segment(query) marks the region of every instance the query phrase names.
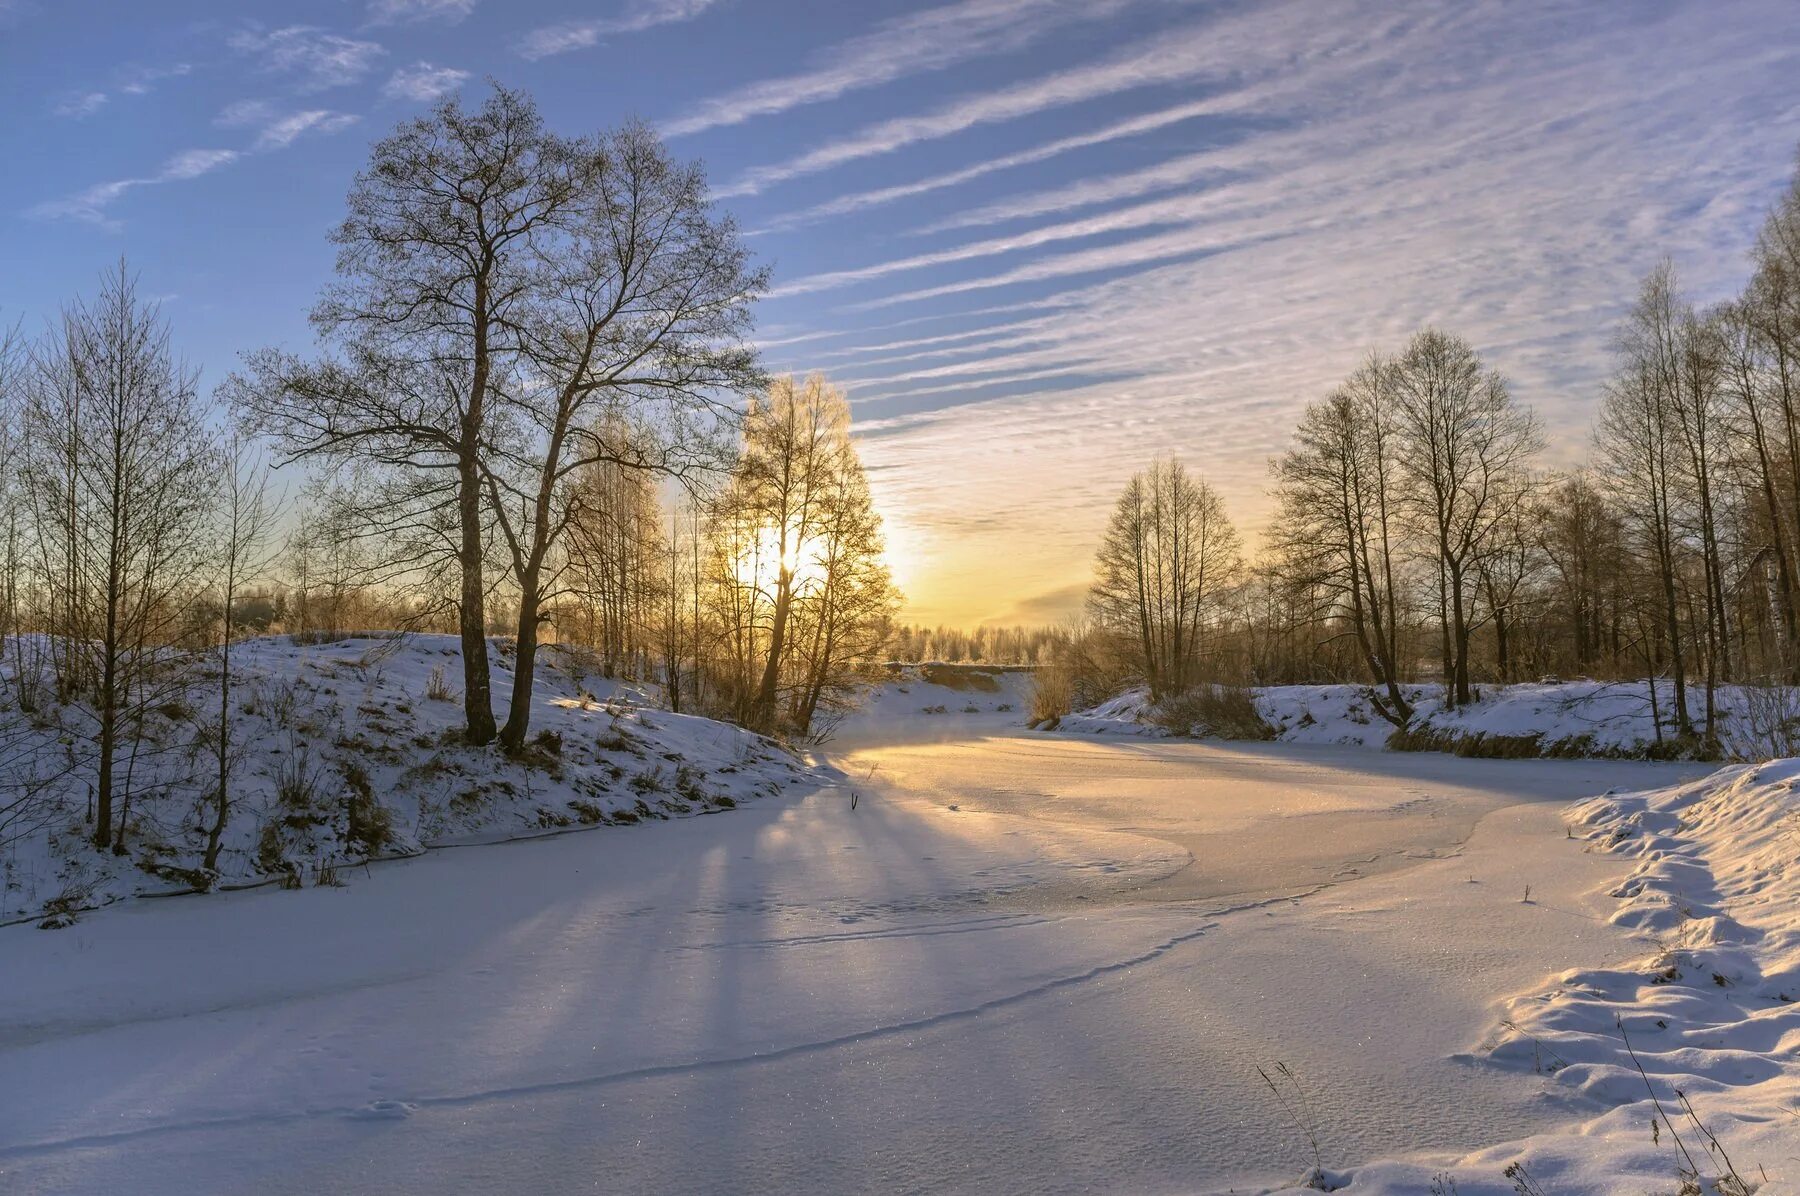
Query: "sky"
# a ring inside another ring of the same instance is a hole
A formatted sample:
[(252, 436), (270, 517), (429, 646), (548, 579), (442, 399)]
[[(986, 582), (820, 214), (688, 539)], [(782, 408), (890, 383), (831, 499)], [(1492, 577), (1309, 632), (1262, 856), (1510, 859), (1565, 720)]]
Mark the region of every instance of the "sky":
[(1545, 420), (1551, 467), (1582, 459), (1617, 320), (1642, 276), (1667, 255), (1697, 302), (1720, 300), (1740, 286), (1757, 225), (1792, 173), (1800, 131), (1800, 9), (1790, 0), (919, 0), (314, 0), (0, 1), (0, 320), (35, 326), (123, 255), (163, 306), (182, 354), (217, 383), (250, 348), (310, 345), (305, 313), (333, 270), (328, 233), (372, 141), (450, 92), (478, 104), (490, 79), (531, 91), (553, 127), (568, 134), (648, 119), (681, 157), (697, 158), (774, 279), (756, 334), (772, 370), (824, 373), (848, 393), (910, 619), (930, 623), (1050, 622), (1079, 607), (1093, 548), (1119, 486), (1159, 453), (1174, 453), (1212, 483), (1252, 542), (1269, 515), (1268, 460), (1283, 448), (1299, 411), (1367, 356), (1432, 323), (1467, 337)]

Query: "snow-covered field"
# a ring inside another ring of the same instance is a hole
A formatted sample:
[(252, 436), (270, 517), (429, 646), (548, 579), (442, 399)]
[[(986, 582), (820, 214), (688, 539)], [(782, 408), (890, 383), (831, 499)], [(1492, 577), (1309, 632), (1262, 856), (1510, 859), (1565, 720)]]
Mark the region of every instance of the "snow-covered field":
[[(198, 881), (225, 888), (268, 883), (287, 876), (312, 885), (324, 869), (447, 846), (713, 811), (769, 795), (806, 778), (803, 764), (767, 740), (723, 723), (657, 710), (652, 696), (599, 676), (591, 659), (553, 646), (539, 658), (531, 746), (520, 761), (461, 744), (460, 651), (453, 636), (383, 634), (299, 645), (281, 636), (247, 640), (233, 650), (231, 816), (214, 876), (200, 874), (215, 777), (210, 738), (219, 707), (216, 668), (149, 713), (143, 750), (119, 763), (143, 795), (131, 806), (124, 857), (96, 850), (85, 841), (93, 752), (91, 715), (79, 707), (45, 704), (25, 722), (29, 736), (0, 763), (52, 779), (41, 828), (0, 848), (0, 921), (39, 916), (48, 904), (78, 911), (136, 894), (186, 892)], [(498, 643), (491, 651), (495, 708), (503, 710), (512, 688), (511, 655)], [(21, 659), (17, 650), (0, 654), (10, 669)]]
[[(1556, 756), (1641, 756), (1653, 750), (1657, 739), (1648, 684), (1583, 680), (1478, 687), (1478, 701), (1455, 711), (1444, 705), (1441, 685), (1407, 685), (1402, 688), (1416, 709), (1410, 728), (1420, 742), (1433, 742), (1483, 754), (1538, 754)], [(1256, 686), (1250, 692), (1258, 713), (1281, 742), (1349, 745), (1384, 747), (1395, 729), (1371, 704), (1368, 687), (1359, 685)], [(1800, 693), (1754, 692), (1733, 685), (1718, 690), (1719, 735), (1726, 750), (1754, 757), (1766, 741), (1767, 723), (1800, 718)], [(1093, 708), (1063, 717), (1060, 730), (1101, 734), (1168, 735), (1157, 722), (1146, 691), (1132, 689)], [(1669, 737), (1673, 706), (1667, 682), (1660, 682), (1655, 695), (1656, 709)], [(1704, 704), (1697, 688), (1688, 694), (1690, 714), (1700, 720)], [(1500, 751), (1480, 751), (1483, 741)]]

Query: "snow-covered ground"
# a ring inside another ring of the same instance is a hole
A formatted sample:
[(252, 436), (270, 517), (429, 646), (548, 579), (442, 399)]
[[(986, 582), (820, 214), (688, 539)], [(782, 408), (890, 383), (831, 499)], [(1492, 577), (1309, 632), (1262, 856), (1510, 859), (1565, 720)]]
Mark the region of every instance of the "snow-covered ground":
[(1675, 1191), (1741, 1196), (1800, 1192), (1800, 796), (1800, 762), (1728, 768), (1705, 780), (1655, 791), (1593, 798), (1566, 814), (1590, 852), (1626, 857), (1631, 873), (1607, 892), (1609, 926), (1631, 930), (1641, 951), (1619, 966), (1574, 968), (1508, 1001), (1491, 1034), (1468, 1057), (1542, 1079), (1546, 1092), (1604, 1112), (1572, 1126), (1462, 1157), (1376, 1164), (1335, 1179), (1354, 1193), (1425, 1191), (1435, 1176), (1453, 1176), (1461, 1193), (1613, 1193)]
[[(1604, 1030), (1618, 1010), (1655, 1082), (1692, 1071), (1685, 1090), (1743, 1170), (1766, 1167), (1775, 1193), (1800, 1169), (1785, 1133), (1796, 1034), (1779, 996), (1794, 977), (1791, 770), (1580, 807), (1575, 838), (1564, 833), (1565, 803), (1603, 789), (1663, 788), (1703, 769), (1622, 761), (1498, 761), (1293, 744), (1219, 744), (1018, 733), (1011, 712), (983, 710), (848, 725), (830, 757), (839, 774), (718, 816), (437, 853), (348, 874), (348, 886), (116, 905), (59, 932), (0, 930), (0, 1192), (789, 1192), (1210, 1191), (1281, 1188), (1314, 1164), (1308, 1138), (1256, 1072), (1285, 1062), (1299, 1079), (1322, 1164), (1363, 1192), (1422, 1192), (1443, 1171), (1466, 1193), (1515, 1191), (1502, 1169), (1520, 1157), (1551, 1194), (1676, 1191), (1671, 1137), (1655, 1144)], [(1650, 933), (1693, 951), (1666, 983), (1652, 983)]]
[[(1539, 754), (1557, 756), (1641, 756), (1652, 750), (1657, 740), (1650, 688), (1644, 681), (1606, 682), (1583, 680), (1478, 687), (1478, 701), (1460, 709), (1447, 709), (1439, 685), (1407, 685), (1402, 688), (1415, 709), (1410, 729), (1418, 743), (1433, 743), (1481, 754)], [(1359, 685), (1257, 686), (1250, 691), (1257, 711), (1281, 742), (1349, 744), (1378, 748), (1386, 745), (1395, 728), (1370, 702), (1368, 687)], [(1800, 719), (1800, 692), (1752, 691), (1734, 685), (1717, 691), (1719, 734), (1726, 749), (1753, 758), (1767, 744), (1767, 729), (1778, 721)], [(1165, 736), (1145, 691), (1134, 689), (1061, 720), (1059, 730), (1104, 734)], [(1669, 737), (1673, 706), (1667, 682), (1657, 684), (1655, 708)], [(1704, 703), (1697, 688), (1688, 697), (1690, 714), (1699, 721)]]
[[(530, 748), (519, 761), (462, 744), (461, 667), (458, 642), (450, 636), (383, 634), (300, 645), (283, 636), (247, 640), (233, 650), (231, 817), (211, 884), (222, 887), (267, 883), (286, 874), (313, 884), (322, 868), (447, 846), (713, 811), (774, 793), (807, 777), (802, 762), (761, 737), (719, 722), (656, 710), (653, 696), (599, 676), (593, 661), (574, 651), (551, 646), (539, 656)], [(48, 903), (81, 910), (136, 894), (182, 892), (199, 880), (214, 788), (211, 738), (219, 706), (216, 669), (195, 678), (148, 715), (144, 751), (119, 763), (140, 793), (130, 808), (125, 857), (95, 850), (86, 842), (92, 771), (92, 718), (82, 707), (45, 704), (21, 722), (30, 738), (15, 740), (0, 767), (50, 777), (42, 827), (0, 848), (0, 921), (40, 915)], [(512, 689), (512, 655), (498, 642), (490, 649), (495, 708), (503, 711)], [(0, 654), (0, 679), (21, 660), (17, 650)]]
[(1016, 729), (1025, 723), (1032, 690), (1032, 670), (1023, 667), (968, 664), (887, 664), (880, 683), (870, 690), (862, 706), (835, 728), (830, 743), (838, 744), (872, 738), (884, 741), (963, 738), (980, 729)]

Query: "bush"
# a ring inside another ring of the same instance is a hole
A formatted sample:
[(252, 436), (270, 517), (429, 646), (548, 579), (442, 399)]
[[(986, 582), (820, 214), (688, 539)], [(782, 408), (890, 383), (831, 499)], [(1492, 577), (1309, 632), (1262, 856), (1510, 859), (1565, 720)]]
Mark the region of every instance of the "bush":
[(443, 665), (437, 663), (431, 670), (427, 679), (425, 695), (428, 700), (444, 702), (454, 702), (457, 696), (448, 683)]
[(704, 804), (711, 799), (704, 785), (704, 772), (694, 766), (684, 763), (677, 766), (675, 772), (674, 787), (677, 794), (688, 801)]
[(345, 846), (366, 859), (377, 857), (393, 841), (392, 813), (378, 801), (365, 769), (358, 762), (346, 760), (339, 766), (345, 781), (345, 807), (346, 817)]
[(334, 793), (329, 783), (333, 768), (314, 765), (305, 747), (296, 747), (282, 757), (275, 769), (276, 807), (258, 835), (256, 863), (263, 874), (296, 873), (304, 861), (317, 861), (319, 868), (336, 861), (374, 858), (389, 848), (395, 839), (392, 814), (380, 801), (364, 766), (352, 759), (337, 761), (335, 771), (342, 787)]
[(1052, 725), (1071, 712), (1074, 692), (1073, 677), (1069, 670), (1059, 665), (1049, 665), (1035, 671), (1032, 676), (1032, 685), (1029, 703), (1029, 722), (1034, 726), (1048, 723)]
[(1154, 707), (1151, 714), (1151, 721), (1178, 736), (1203, 736), (1231, 740), (1270, 740), (1276, 737), (1276, 729), (1263, 719), (1256, 707), (1251, 691), (1244, 687), (1210, 683), (1200, 685), (1182, 694), (1166, 698)]
[(1731, 756), (1751, 762), (1800, 756), (1800, 688), (1777, 682), (1745, 685), (1741, 691), (1742, 710), (1727, 720), (1725, 739)]

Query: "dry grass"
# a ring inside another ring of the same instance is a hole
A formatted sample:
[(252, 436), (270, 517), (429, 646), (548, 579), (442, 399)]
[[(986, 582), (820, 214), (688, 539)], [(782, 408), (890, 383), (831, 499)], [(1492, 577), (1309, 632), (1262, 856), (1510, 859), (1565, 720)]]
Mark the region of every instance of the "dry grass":
[(1033, 726), (1045, 725), (1053, 727), (1071, 711), (1074, 698), (1074, 680), (1069, 670), (1056, 665), (1038, 669), (1032, 676), (1032, 687), (1029, 702), (1029, 723)]
[(986, 666), (956, 665), (937, 663), (928, 663), (920, 666), (922, 679), (927, 683), (959, 692), (997, 693), (1001, 688), (994, 669)]
[(1178, 736), (1202, 736), (1231, 740), (1272, 740), (1278, 733), (1261, 715), (1257, 709), (1251, 691), (1244, 687), (1210, 683), (1197, 686), (1183, 694), (1165, 699), (1155, 707), (1151, 717), (1153, 722)]

